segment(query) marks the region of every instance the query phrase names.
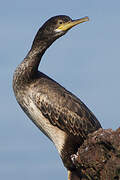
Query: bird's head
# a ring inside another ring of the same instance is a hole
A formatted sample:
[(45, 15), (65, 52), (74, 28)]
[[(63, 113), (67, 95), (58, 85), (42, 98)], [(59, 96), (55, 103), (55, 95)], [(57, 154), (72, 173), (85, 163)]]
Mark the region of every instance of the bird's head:
[(33, 44), (40, 42), (38, 41), (43, 41), (52, 42), (63, 35), (70, 29), (78, 24), (88, 21), (89, 19), (88, 17), (84, 17), (79, 19), (73, 20), (68, 16), (62, 15), (58, 15), (60, 16), (55, 16), (47, 20), (39, 30), (37, 33), (35, 38)]

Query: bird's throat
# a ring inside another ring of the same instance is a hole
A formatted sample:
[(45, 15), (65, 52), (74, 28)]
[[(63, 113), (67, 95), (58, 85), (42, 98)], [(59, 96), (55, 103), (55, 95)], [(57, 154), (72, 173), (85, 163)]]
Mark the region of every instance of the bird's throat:
[(50, 45), (42, 41), (40, 43), (39, 41), (39, 46), (32, 46), (32, 47), (25, 58), (24, 59), (21, 63), (17, 68), (14, 74), (13, 83), (16, 84), (16, 85), (19, 89), (27, 83), (28, 83), (35, 78), (36, 78), (38, 70), (38, 67), (40, 63), (42, 57), (46, 50), (49, 46)]

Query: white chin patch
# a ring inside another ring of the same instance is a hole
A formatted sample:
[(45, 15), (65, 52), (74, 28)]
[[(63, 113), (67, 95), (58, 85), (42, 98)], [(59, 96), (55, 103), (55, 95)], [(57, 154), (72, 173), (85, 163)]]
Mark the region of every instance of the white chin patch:
[(62, 30), (60, 29), (55, 29), (55, 32), (62, 32)]

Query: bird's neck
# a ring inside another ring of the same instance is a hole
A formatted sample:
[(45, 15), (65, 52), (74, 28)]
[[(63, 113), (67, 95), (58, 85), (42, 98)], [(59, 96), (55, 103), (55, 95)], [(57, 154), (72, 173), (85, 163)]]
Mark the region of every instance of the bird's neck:
[(25, 75), (27, 79), (31, 79), (36, 74), (38, 70), (38, 67), (40, 63), (42, 57), (48, 47), (47, 44), (44, 43), (44, 44), (41, 43), (39, 47), (35, 47), (34, 49), (33, 46), (21, 64), (22, 65), (23, 63), (24, 68), (23, 70), (24, 72), (27, 71), (27, 75)]
[(53, 42), (49, 43), (46, 41), (39, 41), (39, 44), (35, 45), (34, 46), (34, 41), (33, 44), (30, 50), (27, 55), (21, 63), (17, 68), (14, 74), (13, 83), (13, 87), (16, 89), (21, 89), (23, 85), (24, 86), (27, 82), (28, 83), (33, 80), (36, 76), (38, 72), (38, 67), (40, 63), (42, 57), (46, 50), (52, 43)]

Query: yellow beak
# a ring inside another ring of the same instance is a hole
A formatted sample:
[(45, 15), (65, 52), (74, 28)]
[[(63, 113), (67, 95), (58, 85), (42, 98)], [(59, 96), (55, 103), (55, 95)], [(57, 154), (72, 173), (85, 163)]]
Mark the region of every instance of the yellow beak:
[(76, 26), (76, 25), (90, 20), (89, 19), (88, 17), (85, 17), (75, 20), (70, 21), (62, 24), (55, 30), (58, 31), (66, 31), (70, 29), (74, 26)]

